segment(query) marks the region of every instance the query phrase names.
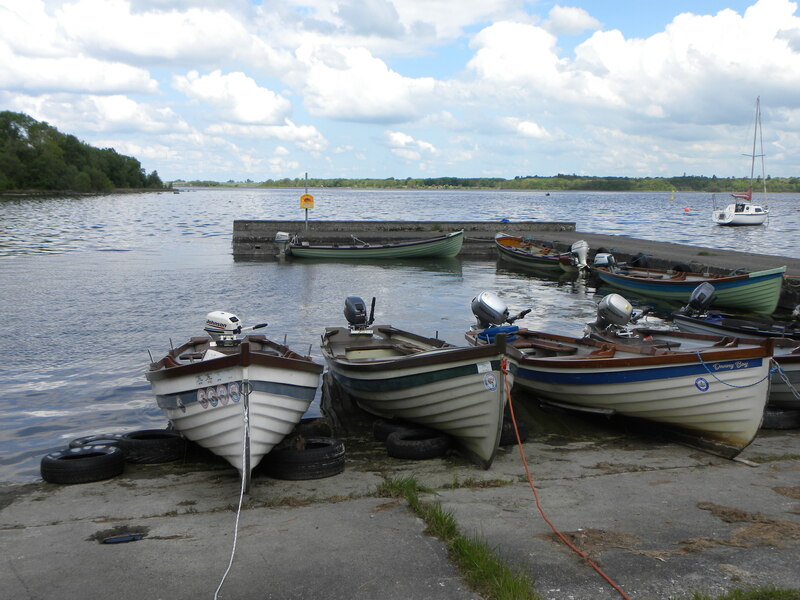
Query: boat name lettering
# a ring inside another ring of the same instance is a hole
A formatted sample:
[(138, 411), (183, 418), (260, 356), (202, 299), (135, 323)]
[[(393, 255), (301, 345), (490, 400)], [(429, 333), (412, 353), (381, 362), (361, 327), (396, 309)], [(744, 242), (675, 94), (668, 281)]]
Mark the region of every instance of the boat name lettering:
[(747, 368), (749, 367), (748, 361), (736, 361), (731, 363), (715, 363), (712, 368), (717, 371), (722, 370), (731, 370)]

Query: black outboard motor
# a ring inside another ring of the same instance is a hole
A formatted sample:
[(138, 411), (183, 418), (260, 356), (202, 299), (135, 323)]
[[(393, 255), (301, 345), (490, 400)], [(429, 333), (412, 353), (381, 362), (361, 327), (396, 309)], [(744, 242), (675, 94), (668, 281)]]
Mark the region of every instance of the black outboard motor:
[(344, 315), (351, 328), (356, 329), (362, 329), (370, 326), (374, 319), (375, 298), (373, 298), (372, 303), (371, 313), (369, 317), (367, 315), (366, 305), (362, 298), (355, 296), (350, 296), (345, 299)]
[(694, 289), (690, 297), (689, 303), (678, 312), (687, 316), (698, 316), (706, 313), (710, 305), (716, 290), (712, 284), (708, 282), (703, 282)]

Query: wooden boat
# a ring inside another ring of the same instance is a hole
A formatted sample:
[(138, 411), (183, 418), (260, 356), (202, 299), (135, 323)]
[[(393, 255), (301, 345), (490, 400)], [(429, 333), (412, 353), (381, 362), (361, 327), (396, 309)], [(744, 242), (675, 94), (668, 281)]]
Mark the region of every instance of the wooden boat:
[[(761, 178), (764, 188), (763, 196), (766, 200), (766, 183), (763, 144), (761, 132), (760, 98), (756, 99), (756, 113), (751, 161), (750, 185), (746, 193), (735, 193), (731, 195), (735, 200), (723, 209), (713, 209), (712, 214), (712, 220), (719, 225), (734, 226), (760, 225), (766, 222), (769, 212), (766, 207), (752, 203), (753, 186), (755, 162), (756, 156), (761, 157)], [(760, 142), (760, 154), (756, 153), (756, 142)]]
[(588, 251), (588, 244), (581, 240), (573, 244), (570, 252), (559, 252), (552, 248), (537, 244), (524, 238), (501, 233), (497, 233), (494, 238), (495, 244), (501, 258), (511, 263), (525, 267), (543, 270), (552, 270), (570, 272), (576, 272), (588, 269), (586, 261), (586, 255)]
[(373, 245), (362, 241), (353, 236), (351, 244), (313, 245), (296, 237), (291, 240), (286, 251), (294, 257), (307, 258), (364, 259), (433, 258), (447, 258), (456, 256), (460, 251), (463, 244), (464, 234), (463, 230), (428, 239)]
[(595, 272), (601, 280), (611, 286), (641, 297), (648, 297), (684, 304), (689, 300), (692, 292), (700, 283), (707, 282), (713, 284), (716, 290), (713, 301), (713, 305), (767, 315), (775, 311), (780, 295), (785, 266), (750, 273), (729, 275), (650, 269), (626, 266), (595, 266)]
[(773, 372), (769, 403), (771, 408), (800, 408), (800, 321), (774, 320), (709, 311), (708, 307), (715, 288), (706, 282), (694, 290), (688, 304), (678, 311), (672, 313), (673, 322), (683, 332), (720, 337), (720, 336), (771, 339), (775, 340), (774, 358), (780, 370)]
[[(729, 457), (735, 456), (752, 441), (759, 429), (768, 395), (771, 346), (769, 341), (731, 341), (701, 348), (671, 348), (659, 345), (623, 344), (535, 331), (513, 326), (501, 326), (508, 338), (507, 344), (521, 353), (522, 357), (509, 355), (509, 360), (515, 367), (515, 385), (553, 405), (578, 411), (643, 419), (665, 428), (692, 444)], [(465, 334), (468, 343), (479, 346), (491, 342), (492, 328), (482, 329), (478, 326)]]
[[(350, 327), (327, 327), (321, 341), (322, 351), (333, 378), (355, 401), (362, 409), (379, 417), (405, 420), (450, 434), (464, 452), (477, 464), (486, 469), (491, 466), (498, 448), (501, 434), (506, 395), (501, 364), (506, 354), (503, 340), (478, 348), (458, 347), (439, 339), (421, 336), (386, 325), (372, 326), (372, 316), (367, 320), (364, 301), (357, 297), (349, 297), (345, 304), (345, 311)], [(509, 373), (509, 389), (513, 382)]]
[(152, 362), (146, 374), (160, 407), (174, 428), (186, 437), (225, 459), (249, 482), (250, 472), (269, 451), (294, 429), (314, 399), (323, 366), (262, 335), (252, 335), (239, 339), (238, 333), (261, 326), (243, 329), (235, 315), (222, 311), (213, 311), (207, 317), (205, 331), (212, 337), (193, 337), (186, 343), (171, 350), (157, 362)]

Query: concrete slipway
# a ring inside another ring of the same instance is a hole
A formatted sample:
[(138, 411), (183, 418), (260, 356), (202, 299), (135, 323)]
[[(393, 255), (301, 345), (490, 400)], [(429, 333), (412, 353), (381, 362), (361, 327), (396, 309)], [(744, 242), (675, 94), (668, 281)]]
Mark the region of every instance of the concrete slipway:
[[(320, 480), (291, 482), (256, 477), (241, 513), (235, 561), (218, 597), (229, 599), (433, 599), (456, 600), (480, 598), (466, 588), (440, 541), (425, 534), (423, 524), (402, 501), (374, 496), (375, 488), (387, 478), (411, 476), (437, 492), (424, 495), (453, 513), (462, 533), (482, 536), (504, 560), (531, 576), (541, 597), (556, 600), (603, 600), (621, 597), (580, 558), (555, 539), (537, 511), (517, 447), (504, 447), (490, 471), (478, 470), (455, 453), (442, 459), (412, 462), (386, 458), (382, 445), (364, 435), (346, 437), (348, 466), (343, 474)], [(762, 432), (742, 456), (759, 466), (726, 460), (670, 442), (600, 423), (568, 438), (534, 431), (531, 440), (523, 445), (544, 508), (553, 524), (587, 552), (634, 600), (685, 598), (695, 589), (717, 594), (724, 590), (765, 584), (800, 589), (800, 430)], [(0, 493), (0, 538), (3, 542), (0, 597), (19, 599), (86, 598), (145, 599), (212, 598), (230, 559), (239, 489), (236, 472), (219, 464), (193, 461), (159, 466), (127, 466), (125, 474), (104, 482), (67, 486), (48, 484), (4, 484)], [(140, 532), (145, 537), (131, 543), (101, 544), (98, 539), (123, 532)], [(579, 421), (559, 421), (564, 428)]]

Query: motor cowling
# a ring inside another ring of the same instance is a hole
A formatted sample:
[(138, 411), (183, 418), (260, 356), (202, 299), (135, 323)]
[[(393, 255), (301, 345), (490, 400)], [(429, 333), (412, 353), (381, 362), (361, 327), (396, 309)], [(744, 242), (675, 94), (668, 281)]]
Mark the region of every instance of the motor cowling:
[(479, 328), (483, 329), (502, 324), (508, 320), (510, 315), (506, 304), (495, 294), (488, 291), (483, 291), (471, 301), (471, 308), (474, 315), (477, 319)]
[(242, 330), (241, 323), (239, 319), (235, 314), (224, 311), (212, 311), (207, 314), (204, 329), (215, 342), (231, 342)]
[(587, 259), (588, 255), (589, 247), (588, 243), (584, 240), (579, 240), (572, 244), (571, 248), (572, 262), (574, 266), (581, 270), (588, 269)]
[(597, 316), (594, 327), (602, 332), (612, 326), (623, 327), (630, 322), (633, 312), (632, 305), (623, 296), (613, 293), (606, 296), (598, 303)]
[(607, 267), (611, 269), (616, 266), (616, 261), (613, 254), (605, 252), (598, 252), (595, 256), (592, 264), (596, 267), (600, 266)]
[(363, 299), (357, 296), (350, 296), (345, 299), (344, 316), (351, 327), (359, 328), (369, 326), (366, 305)]
[(703, 282), (695, 288), (690, 296), (689, 303), (681, 309), (681, 313), (689, 316), (698, 315), (705, 313), (710, 305), (716, 290), (714, 286), (708, 282)]

